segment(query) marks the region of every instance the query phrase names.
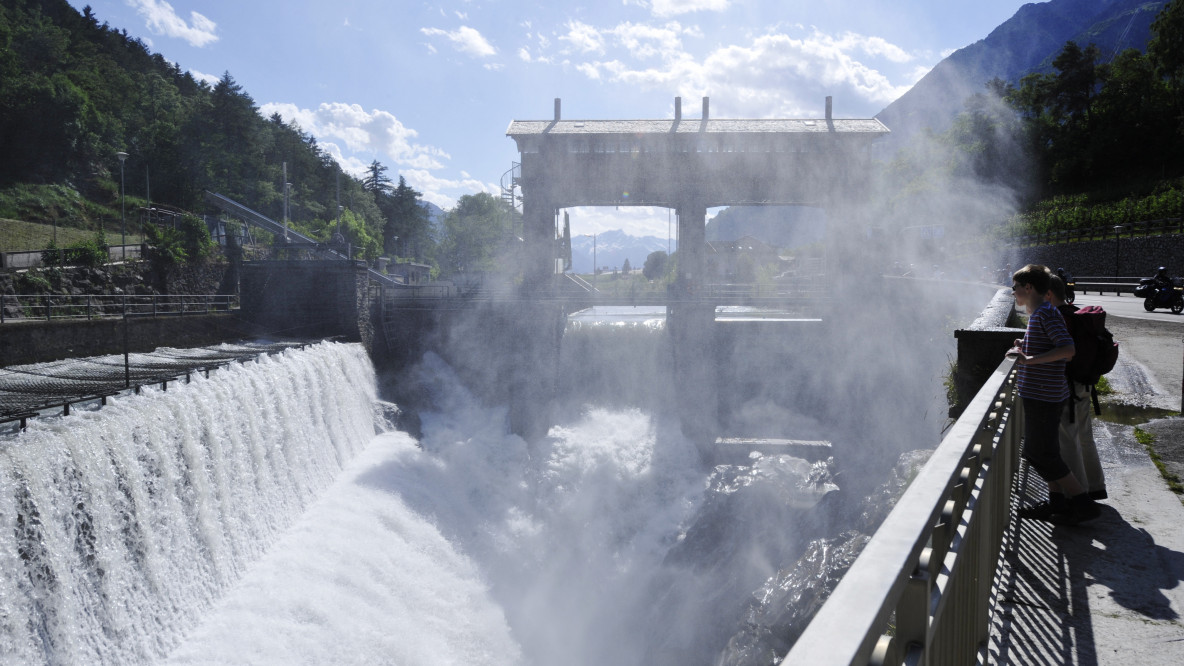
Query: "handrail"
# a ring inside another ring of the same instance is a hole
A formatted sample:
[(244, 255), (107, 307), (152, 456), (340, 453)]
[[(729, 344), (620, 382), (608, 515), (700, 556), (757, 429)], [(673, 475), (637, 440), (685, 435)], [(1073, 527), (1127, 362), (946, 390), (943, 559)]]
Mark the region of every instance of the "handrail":
[[(319, 242), (277, 222), (246, 206), (223, 195), (206, 190), (205, 195), (206, 202), (230, 214), (286, 240), (294, 238), (323, 255), (333, 258), (352, 261), (352, 257), (348, 256), (328, 245)], [(373, 280), (390, 287), (400, 287), (404, 285), (388, 275), (367, 267), (367, 272)]]
[[(237, 295), (214, 294), (76, 295), (41, 294), (0, 295), (0, 323), (37, 320), (115, 318), (145, 316), (153, 317), (166, 316), (178, 316), (237, 310), (240, 305)], [(20, 309), (22, 315), (15, 317), (6, 314), (7, 309), (13, 305)]]
[(1110, 238), (1133, 237), (1137, 235), (1184, 233), (1184, 218), (1161, 218), (1161, 219), (1133, 221), (1117, 225), (1102, 225), (1076, 229), (1068, 229), (1031, 234), (1015, 235), (1010, 238), (1012, 244), (1021, 246), (1034, 245), (1046, 245), (1071, 242), (1095, 240), (1106, 240)]
[[(1011, 482), (1018, 460), (1022, 413), (1013, 395), (1013, 359), (1004, 359), (953, 426), (781, 664), (820, 666), (883, 664), (973, 664), (988, 640), (990, 590), (1003, 540), (1010, 521)], [(888, 626), (894, 612), (895, 630)]]

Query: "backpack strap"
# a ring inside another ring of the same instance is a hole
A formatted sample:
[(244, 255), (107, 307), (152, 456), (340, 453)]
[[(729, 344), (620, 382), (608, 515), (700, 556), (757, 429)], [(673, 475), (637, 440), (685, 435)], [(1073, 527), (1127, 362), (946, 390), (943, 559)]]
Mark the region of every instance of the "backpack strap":
[(1092, 385), (1090, 390), (1093, 404), (1096, 415), (1100, 416), (1102, 412), (1101, 413), (1100, 405), (1096, 389), (1096, 384)]

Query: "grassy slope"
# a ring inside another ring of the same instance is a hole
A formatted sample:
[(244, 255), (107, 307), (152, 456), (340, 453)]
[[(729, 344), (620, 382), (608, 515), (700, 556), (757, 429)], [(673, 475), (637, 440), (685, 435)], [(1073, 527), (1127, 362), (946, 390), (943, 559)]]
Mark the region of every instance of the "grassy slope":
[[(36, 250), (44, 249), (56, 235), (54, 225), (27, 222), (0, 218), (0, 251), (6, 252)], [(65, 247), (94, 238), (96, 231), (67, 227), (59, 225), (56, 229), (57, 247)], [(112, 232), (108, 229), (106, 239), (108, 244), (119, 244), (121, 239), (118, 231)], [(140, 235), (129, 230), (127, 237), (127, 244), (135, 244), (141, 241)]]

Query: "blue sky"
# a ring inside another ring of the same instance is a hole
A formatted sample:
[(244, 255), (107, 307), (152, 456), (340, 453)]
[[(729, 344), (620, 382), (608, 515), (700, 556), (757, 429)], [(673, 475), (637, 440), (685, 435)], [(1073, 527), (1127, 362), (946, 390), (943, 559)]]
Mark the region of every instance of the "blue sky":
[[(266, 116), (276, 111), (311, 134), (352, 174), (377, 159), (439, 206), (450, 208), (459, 196), (480, 191), (497, 192), (502, 175), (519, 155), (505, 132), (511, 120), (551, 118), (554, 98), (561, 97), (564, 118), (672, 118), (674, 96), (682, 96), (685, 116), (698, 117), (702, 96), (710, 96), (713, 118), (822, 117), (826, 95), (833, 96), (836, 117), (873, 117), (948, 54), (983, 38), (1024, 4), (1019, 0), (811, 0), (604, 0), (584, 4), (527, 0), (446, 0), (439, 2), (360, 0), (272, 2), (265, 0), (69, 0), (78, 10), (89, 4), (99, 21), (124, 30), (195, 76), (214, 81), (228, 70)], [(572, 219), (573, 233), (625, 228), (633, 235), (666, 236), (666, 211), (582, 209)]]

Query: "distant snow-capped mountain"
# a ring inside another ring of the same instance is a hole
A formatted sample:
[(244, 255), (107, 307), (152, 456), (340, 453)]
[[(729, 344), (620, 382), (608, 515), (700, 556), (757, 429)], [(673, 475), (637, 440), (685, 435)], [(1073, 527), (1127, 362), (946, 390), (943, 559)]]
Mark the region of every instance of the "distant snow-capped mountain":
[[(643, 267), (646, 259), (653, 251), (677, 251), (677, 241), (671, 240), (668, 246), (668, 239), (651, 236), (637, 237), (631, 236), (620, 230), (600, 232), (595, 239), (595, 262), (604, 270), (611, 271), (621, 269), (627, 258), (632, 268), (639, 269)], [(577, 236), (572, 239), (573, 273), (591, 273), (593, 267), (594, 239), (586, 236)]]

